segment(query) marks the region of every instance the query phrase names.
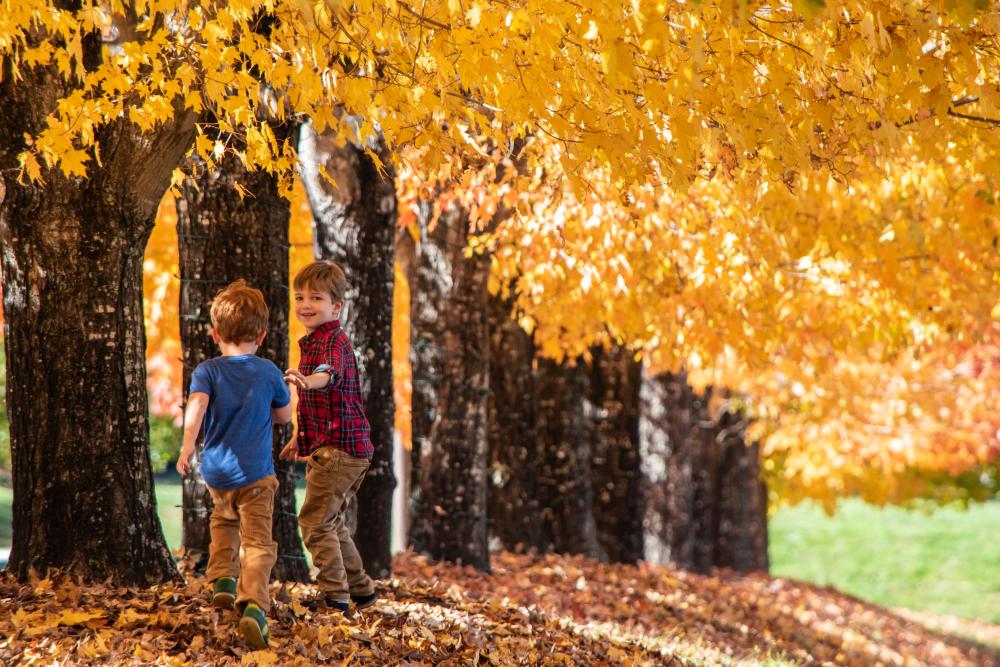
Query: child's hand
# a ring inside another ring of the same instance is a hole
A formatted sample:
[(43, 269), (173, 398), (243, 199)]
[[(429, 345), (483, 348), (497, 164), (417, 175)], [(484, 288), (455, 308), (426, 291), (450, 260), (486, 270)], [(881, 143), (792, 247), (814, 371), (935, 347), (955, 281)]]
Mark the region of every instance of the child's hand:
[(308, 383), (305, 376), (297, 369), (286, 369), (284, 378), (285, 382), (293, 385), (297, 388), (303, 390), (308, 389)]
[(286, 444), (279, 454), (279, 459), (287, 461), (289, 460), (294, 461), (298, 459), (297, 454), (297, 437), (293, 436), (291, 440)]
[(192, 469), (191, 461), (194, 451), (193, 449), (188, 450), (186, 449), (182, 449), (176, 465), (176, 470), (182, 477), (187, 475), (187, 473)]

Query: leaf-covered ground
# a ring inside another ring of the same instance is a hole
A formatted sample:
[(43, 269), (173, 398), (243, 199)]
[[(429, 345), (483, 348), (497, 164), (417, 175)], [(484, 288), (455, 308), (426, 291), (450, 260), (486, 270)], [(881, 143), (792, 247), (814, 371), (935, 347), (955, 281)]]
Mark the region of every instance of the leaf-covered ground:
[(927, 629), (923, 624), (830, 590), (763, 576), (702, 577), (656, 566), (601, 565), (582, 558), (559, 556), (532, 557), (498, 554), (491, 575), (449, 565), (434, 565), (409, 553), (396, 559), (394, 579), (382, 583), (380, 603), (347, 619), (336, 613), (309, 613), (299, 601), (316, 593), (310, 585), (275, 586), (269, 650), (249, 651), (235, 632), (235, 614), (209, 608), (204, 579), (143, 590), (78, 585), (69, 579), (57, 577), (21, 584), (4, 573), (0, 578), (0, 664), (89, 665), (122, 664), (206, 665), (423, 665), (565, 664), (570, 665), (808, 665), (832, 663), (850, 665), (1000, 665), (1000, 650)]

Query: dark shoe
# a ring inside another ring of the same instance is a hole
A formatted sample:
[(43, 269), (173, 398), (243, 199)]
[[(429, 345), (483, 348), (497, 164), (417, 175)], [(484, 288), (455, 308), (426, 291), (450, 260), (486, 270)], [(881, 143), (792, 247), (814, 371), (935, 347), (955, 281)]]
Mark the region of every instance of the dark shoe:
[(377, 600), (377, 594), (374, 592), (368, 595), (351, 595), (351, 600), (354, 602), (356, 609), (360, 610), (372, 606)]
[(236, 596), (237, 584), (236, 579), (232, 577), (221, 577), (213, 582), (213, 586), (212, 605), (219, 608), (228, 609), (233, 609)]
[(264, 613), (256, 603), (248, 603), (239, 622), (239, 628), (247, 644), (256, 650), (262, 649), (267, 647), (269, 642), (269, 633), (266, 618)]
[(311, 611), (336, 610), (340, 611), (346, 615), (349, 613), (349, 602), (343, 601), (339, 601), (333, 598), (326, 597), (322, 598), (317, 598), (300, 600), (300, 604), (305, 608)]
[(344, 614), (345, 616), (349, 614), (349, 601), (340, 601), (328, 598), (325, 601), (327, 607), (331, 610), (338, 610)]

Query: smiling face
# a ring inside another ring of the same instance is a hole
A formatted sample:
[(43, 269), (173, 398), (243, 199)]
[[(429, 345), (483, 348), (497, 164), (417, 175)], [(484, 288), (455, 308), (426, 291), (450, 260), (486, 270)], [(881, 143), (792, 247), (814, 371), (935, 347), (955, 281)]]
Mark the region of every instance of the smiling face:
[(294, 310), (297, 318), (310, 334), (325, 323), (338, 319), (344, 304), (343, 300), (333, 301), (331, 293), (327, 291), (318, 291), (310, 285), (305, 285), (300, 289), (294, 289)]

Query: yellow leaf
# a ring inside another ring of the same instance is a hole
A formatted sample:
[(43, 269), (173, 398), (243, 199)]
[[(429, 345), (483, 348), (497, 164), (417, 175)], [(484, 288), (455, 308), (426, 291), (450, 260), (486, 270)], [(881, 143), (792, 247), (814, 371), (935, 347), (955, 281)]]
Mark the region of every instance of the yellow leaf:
[(268, 650), (251, 651), (243, 655), (241, 661), (241, 665), (274, 665), (278, 663), (279, 657), (276, 652)]
[(31, 182), (44, 183), (41, 177), (41, 171), (40, 166), (34, 154), (28, 151), (23, 151), (18, 157), (21, 168), (21, 172), (19, 176), (19, 183), (24, 184), (23, 175), (27, 174), (28, 178)]
[(22, 628), (34, 624), (43, 616), (44, 612), (40, 611), (32, 612), (28, 612), (21, 608), (15, 612), (11, 618), (13, 625), (18, 628)]
[(203, 134), (198, 134), (195, 138), (195, 147), (198, 154), (203, 157), (208, 157), (213, 150), (213, 141)]
[(91, 620), (104, 617), (104, 613), (99, 611), (95, 612), (64, 610), (59, 616), (57, 620), (57, 625), (76, 625), (84, 623)]
[(126, 625), (138, 622), (145, 622), (149, 619), (147, 615), (130, 608), (125, 608), (120, 613), (115, 623), (115, 627), (121, 628)]
[(60, 165), (61, 169), (66, 176), (86, 176), (86, 163), (91, 159), (84, 151), (77, 149), (72, 149), (61, 156)]
[(242, 200), (245, 196), (249, 195), (252, 199), (254, 197), (253, 193), (246, 189), (242, 184), (238, 183), (234, 183), (234, 187)]

